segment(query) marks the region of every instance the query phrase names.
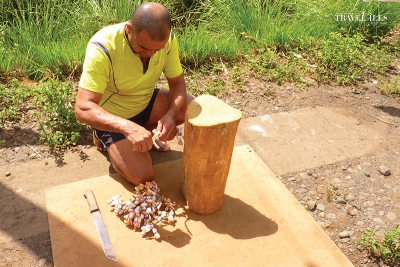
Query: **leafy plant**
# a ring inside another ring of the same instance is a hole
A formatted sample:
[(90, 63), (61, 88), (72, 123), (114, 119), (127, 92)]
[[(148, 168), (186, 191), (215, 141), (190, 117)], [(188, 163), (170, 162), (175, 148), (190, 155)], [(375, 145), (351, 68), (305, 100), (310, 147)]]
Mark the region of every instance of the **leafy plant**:
[(357, 34), (351, 37), (349, 36), (344, 36), (338, 33), (331, 33), (327, 39), (323, 39), (316, 44), (316, 49), (309, 51), (317, 64), (317, 71), (318, 75), (316, 79), (323, 82), (331, 81), (335, 81), (341, 84), (352, 84), (363, 79), (366, 72), (371, 71), (377, 74), (382, 74), (389, 69), (390, 64), (394, 59), (394, 55), (390, 53), (383, 47), (379, 47), (379, 44), (368, 44), (366, 43), (363, 35)]
[(57, 148), (64, 148), (69, 146), (73, 143), (77, 141), (82, 130), (82, 125), (76, 119), (74, 109), (75, 97), (72, 92), (72, 85), (67, 82), (61, 82), (50, 78), (49, 80), (39, 85), (37, 90), (41, 93), (37, 96), (36, 95), (35, 103), (41, 106), (41, 111), (38, 115), (38, 119), (40, 127), (40, 140), (49, 144), (52, 149)]
[(363, 236), (358, 242), (364, 245), (368, 250), (371, 256), (375, 257), (380, 258), (385, 262), (391, 264), (398, 264), (400, 261), (400, 224), (393, 229), (385, 233), (382, 241), (376, 240), (375, 233), (375, 229), (371, 231), (366, 231)]
[(387, 81), (384, 86), (383, 85), (380, 89), (383, 93), (387, 94), (391, 94), (397, 97), (398, 98), (400, 98), (400, 75), (398, 75), (394, 77), (393, 81)]
[(300, 74), (303, 67), (303, 62), (299, 61), (290, 55), (286, 55), (283, 53), (276, 53), (269, 47), (257, 50), (255, 54), (251, 54), (245, 55), (245, 57), (250, 66), (250, 70), (252, 70), (257, 78), (259, 78), (265, 81), (271, 81), (280, 84), (286, 81), (289, 82), (298, 82), (300, 79)]
[(7, 84), (0, 84), (0, 123), (4, 123), (6, 121), (18, 122), (22, 121), (26, 117), (25, 110), (25, 105), (29, 98), (35, 93), (35, 89), (25, 86), (21, 85), (17, 79), (13, 79)]

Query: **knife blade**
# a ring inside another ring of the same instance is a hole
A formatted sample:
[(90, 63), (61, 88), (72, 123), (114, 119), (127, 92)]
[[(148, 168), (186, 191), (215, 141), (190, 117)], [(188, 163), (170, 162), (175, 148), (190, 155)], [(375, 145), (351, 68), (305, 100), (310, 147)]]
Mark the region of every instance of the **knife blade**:
[(88, 189), (84, 194), (84, 195), (87, 200), (89, 205), (89, 209), (91, 214), (101, 242), (103, 250), (108, 259), (115, 261), (118, 261), (116, 256), (110, 239), (105, 225), (98, 206), (95, 198), (93, 194), (92, 190)]

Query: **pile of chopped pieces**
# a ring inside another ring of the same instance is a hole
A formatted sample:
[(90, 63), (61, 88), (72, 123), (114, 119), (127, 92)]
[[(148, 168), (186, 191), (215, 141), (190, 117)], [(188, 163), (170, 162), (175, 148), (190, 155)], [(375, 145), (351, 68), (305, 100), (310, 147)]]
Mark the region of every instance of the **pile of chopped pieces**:
[(121, 195), (116, 195), (107, 201), (109, 205), (113, 208), (114, 213), (118, 216), (124, 216), (124, 221), (127, 226), (133, 226), (134, 229), (140, 229), (142, 236), (151, 231), (152, 231), (156, 240), (160, 240), (160, 235), (155, 227), (158, 224), (173, 224), (175, 221), (175, 207), (176, 203), (171, 201), (170, 199), (160, 195), (160, 190), (154, 181), (152, 182), (146, 182), (146, 184), (140, 184), (136, 186), (133, 192), (133, 197), (128, 201), (121, 200)]

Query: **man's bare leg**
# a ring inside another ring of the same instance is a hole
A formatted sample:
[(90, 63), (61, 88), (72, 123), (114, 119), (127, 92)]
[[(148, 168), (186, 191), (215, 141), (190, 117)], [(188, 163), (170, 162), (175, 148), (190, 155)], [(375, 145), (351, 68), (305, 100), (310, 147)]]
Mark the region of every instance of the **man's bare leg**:
[[(107, 150), (112, 164), (114, 168), (118, 173), (129, 181), (136, 185), (140, 183), (144, 183), (148, 181), (152, 181), (154, 178), (154, 171), (152, 165), (152, 160), (148, 152), (132, 152), (132, 145), (126, 138), (107, 147)], [(145, 128), (149, 130), (155, 129), (159, 120), (164, 116), (168, 109), (169, 103), (169, 90), (160, 90), (157, 95), (149, 121)], [(195, 98), (187, 94), (186, 101), (178, 116), (177, 125), (184, 122), (187, 105)]]
[[(158, 120), (159, 120), (165, 115), (168, 110), (169, 106), (169, 90), (166, 90), (160, 89), (155, 100), (155, 101), (147, 126), (146, 124), (146, 128), (151, 125), (157, 126)], [(194, 98), (194, 97), (188, 94), (187, 95), (185, 103), (180, 111), (176, 124), (177, 125), (184, 123), (187, 106)]]
[(106, 150), (101, 147), (101, 142), (95, 135), (93, 130), (93, 142), (97, 149), (97, 150), (101, 152), (105, 152)]
[(119, 174), (132, 183), (136, 185), (150, 181), (154, 180), (154, 171), (152, 165), (152, 160), (148, 152), (132, 152), (132, 145), (127, 139), (123, 139), (107, 147), (107, 151), (111, 162), (113, 167)]

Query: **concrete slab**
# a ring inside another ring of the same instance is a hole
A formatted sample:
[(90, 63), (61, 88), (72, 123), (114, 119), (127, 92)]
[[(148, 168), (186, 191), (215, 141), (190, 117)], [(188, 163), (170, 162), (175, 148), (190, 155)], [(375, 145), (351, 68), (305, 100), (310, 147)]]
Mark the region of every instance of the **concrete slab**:
[[(267, 266), (342, 267), (353, 266), (302, 206), (247, 144), (234, 149), (231, 167), (227, 182), (224, 202), (220, 211), (212, 215), (204, 216), (193, 214), (188, 210), (181, 192), (182, 174), (182, 160), (177, 160), (155, 165), (155, 179), (164, 195), (177, 202), (180, 207), (176, 212), (180, 215), (175, 226), (168, 226), (158, 230), (163, 238), (161, 242), (141, 237), (140, 233), (129, 229), (111, 212), (105, 200), (116, 194), (122, 193), (122, 199), (128, 199), (133, 186), (118, 175), (108, 175), (54, 187), (46, 191), (46, 200), (54, 263), (54, 267), (75, 266), (255, 266)], [(89, 188), (94, 192), (119, 261), (113, 263), (104, 256), (83, 192)]]
[(356, 118), (342, 115), (340, 110), (334, 110), (322, 107), (311, 107), (298, 110), (291, 112), (285, 112), (244, 119), (240, 123), (236, 140), (237, 145), (249, 143), (255, 149), (257, 153), (273, 172), (279, 175), (306, 170), (320, 166), (334, 163), (347, 158), (362, 156), (373, 151), (379, 146), (381, 141), (384, 137), (383, 133), (387, 129), (384, 124), (380, 127), (371, 127), (367, 125), (360, 124)]

